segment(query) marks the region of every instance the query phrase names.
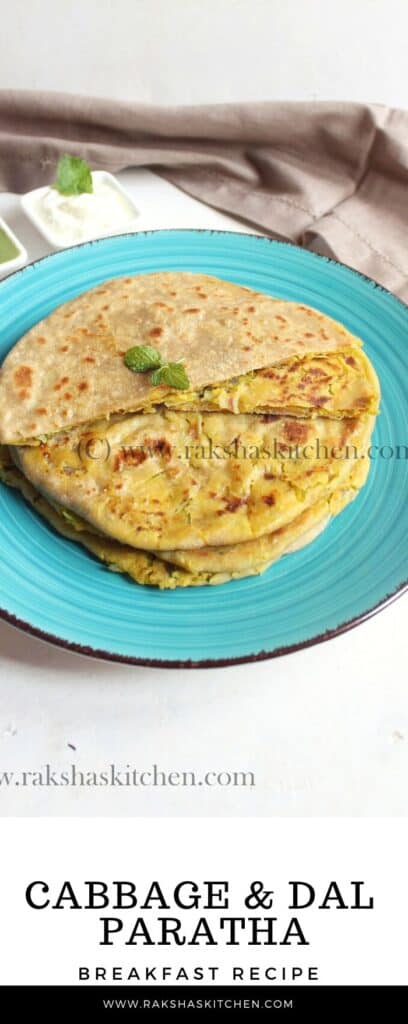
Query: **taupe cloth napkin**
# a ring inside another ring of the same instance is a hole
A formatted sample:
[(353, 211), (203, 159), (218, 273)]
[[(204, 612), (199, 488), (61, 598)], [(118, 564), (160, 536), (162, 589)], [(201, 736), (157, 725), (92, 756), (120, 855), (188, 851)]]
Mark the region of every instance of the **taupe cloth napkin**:
[(336, 258), (364, 272), (408, 301), (408, 112), (383, 106), (332, 102), (270, 102), (167, 108), (63, 94), (22, 91), (0, 91), (0, 188), (18, 193), (53, 180), (56, 160), (63, 151), (84, 156), (93, 167), (116, 171), (133, 166), (149, 167), (191, 195), (252, 225), (257, 230)]

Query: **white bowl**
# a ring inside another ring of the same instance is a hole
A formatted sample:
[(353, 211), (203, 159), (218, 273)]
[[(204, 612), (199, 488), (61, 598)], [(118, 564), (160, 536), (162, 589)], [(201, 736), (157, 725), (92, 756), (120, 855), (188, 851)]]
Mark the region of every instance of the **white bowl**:
[(10, 273), (17, 269), (26, 263), (28, 258), (27, 251), (6, 222), (0, 216), (0, 227), (9, 237), (19, 251), (18, 255), (7, 261), (0, 262), (0, 277)]
[[(52, 248), (60, 250), (79, 243), (73, 241), (64, 243), (53, 233), (52, 229), (37, 211), (36, 207), (41, 197), (49, 191), (50, 186), (44, 186), (24, 194), (21, 198), (21, 205), (24, 212), (34, 226), (42, 235)], [(106, 171), (92, 171), (92, 179), (99, 181), (105, 181), (114, 187), (127, 201), (133, 212), (133, 217), (129, 218), (129, 222), (109, 231), (91, 235), (77, 240), (81, 242), (89, 241), (101, 237), (109, 237), (116, 234), (124, 234), (135, 229), (136, 223), (139, 213), (132, 197), (127, 190), (123, 187), (115, 176)]]

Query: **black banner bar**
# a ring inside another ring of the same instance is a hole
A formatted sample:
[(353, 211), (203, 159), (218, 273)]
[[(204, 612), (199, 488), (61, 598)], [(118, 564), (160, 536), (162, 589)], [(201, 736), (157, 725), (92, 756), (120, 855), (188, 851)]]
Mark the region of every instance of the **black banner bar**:
[(252, 1012), (260, 1010), (288, 1023), (292, 1021), (310, 1020), (313, 1012), (313, 1021), (321, 1019), (326, 1024), (332, 1014), (344, 1015), (346, 1024), (350, 1014), (376, 1014), (388, 1019), (389, 1014), (406, 1010), (408, 1003), (408, 986), (289, 986), (285, 987), (263, 986), (82, 986), (0, 986), (0, 1011), (36, 1013), (46, 1020), (48, 1014), (55, 1022), (55, 1013), (92, 1013), (92, 1021), (97, 1016), (108, 1021), (112, 1016), (163, 1011), (237, 1011), (248, 1010)]

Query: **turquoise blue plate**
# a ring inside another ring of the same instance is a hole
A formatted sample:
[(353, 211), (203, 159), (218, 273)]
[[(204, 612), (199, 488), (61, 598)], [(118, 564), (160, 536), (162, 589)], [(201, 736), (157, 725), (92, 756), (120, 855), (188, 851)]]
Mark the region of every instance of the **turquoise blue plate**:
[(381, 609), (404, 590), (408, 576), (408, 522), (407, 489), (408, 444), (408, 308), (376, 284), (347, 267), (286, 244), (256, 236), (222, 232), (173, 230), (134, 234), (88, 243), (51, 255), (15, 273), (0, 285), (1, 360), (22, 334), (61, 303), (111, 277), (173, 269), (208, 273), (281, 297), (310, 304), (342, 322), (362, 339), (380, 378), (383, 399), (373, 441), (379, 448), (372, 460), (368, 483), (354, 502), (309, 547), (278, 562), (263, 575), (213, 588), (207, 587), (170, 592), (141, 587), (105, 569), (82, 549), (58, 536), (13, 491), (0, 486), (0, 615), (15, 625), (55, 643), (89, 655), (135, 663), (173, 666), (223, 664), (258, 659), (299, 649), (341, 633)]

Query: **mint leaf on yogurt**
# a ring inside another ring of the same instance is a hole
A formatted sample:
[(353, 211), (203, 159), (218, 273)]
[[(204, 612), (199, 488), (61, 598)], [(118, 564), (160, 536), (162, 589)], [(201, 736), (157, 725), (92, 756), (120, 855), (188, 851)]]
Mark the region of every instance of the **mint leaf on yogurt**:
[(89, 166), (86, 161), (79, 157), (64, 154), (59, 160), (57, 167), (57, 177), (54, 186), (59, 193), (63, 195), (79, 195), (83, 193), (92, 193), (93, 189), (92, 174)]

